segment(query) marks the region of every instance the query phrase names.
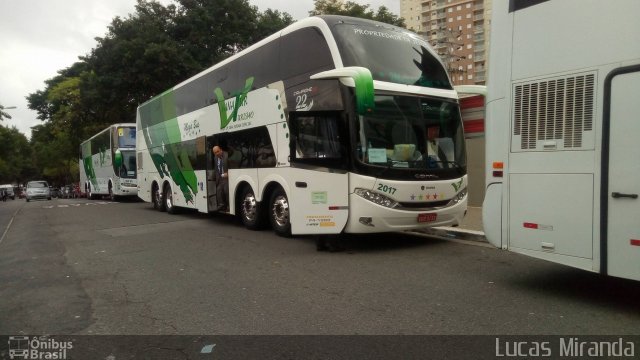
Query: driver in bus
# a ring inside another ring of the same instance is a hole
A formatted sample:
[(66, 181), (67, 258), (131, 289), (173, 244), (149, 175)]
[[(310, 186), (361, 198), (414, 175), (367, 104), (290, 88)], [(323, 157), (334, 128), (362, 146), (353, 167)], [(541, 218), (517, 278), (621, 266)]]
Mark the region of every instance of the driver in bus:
[(440, 167), (440, 160), (441, 162), (439, 151), (439, 146), (436, 140), (439, 134), (439, 127), (435, 126), (427, 127), (427, 139), (426, 150), (427, 168), (433, 168)]

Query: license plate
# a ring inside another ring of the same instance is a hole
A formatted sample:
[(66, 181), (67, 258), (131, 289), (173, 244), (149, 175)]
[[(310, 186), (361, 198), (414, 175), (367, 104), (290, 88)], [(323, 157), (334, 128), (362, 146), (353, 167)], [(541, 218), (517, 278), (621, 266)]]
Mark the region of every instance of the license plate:
[(432, 222), (436, 221), (437, 217), (437, 213), (420, 213), (422, 214), (418, 214), (417, 222)]

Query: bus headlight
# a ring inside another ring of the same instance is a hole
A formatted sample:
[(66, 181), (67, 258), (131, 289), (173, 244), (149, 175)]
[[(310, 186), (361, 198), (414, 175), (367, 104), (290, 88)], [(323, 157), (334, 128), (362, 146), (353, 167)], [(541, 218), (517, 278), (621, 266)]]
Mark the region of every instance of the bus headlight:
[(386, 207), (390, 208), (394, 208), (398, 206), (398, 202), (382, 194), (365, 189), (360, 188), (356, 188), (355, 191), (356, 194), (376, 204)]
[(451, 199), (447, 205), (448, 206), (446, 207), (455, 205), (462, 201), (466, 196), (467, 194), (467, 188), (463, 188), (455, 197)]

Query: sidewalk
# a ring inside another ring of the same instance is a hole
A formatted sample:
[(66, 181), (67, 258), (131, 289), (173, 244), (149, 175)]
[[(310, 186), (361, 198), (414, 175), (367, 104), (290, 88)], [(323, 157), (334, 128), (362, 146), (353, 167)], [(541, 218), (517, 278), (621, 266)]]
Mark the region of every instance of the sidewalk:
[(455, 230), (455, 229), (474, 232), (478, 232), (483, 233), (482, 216), (482, 207), (468, 207), (466, 216), (463, 220), (462, 224), (458, 227), (450, 227), (452, 228), (447, 227), (446, 229), (451, 229)]
[(423, 233), (443, 238), (465, 240), (487, 242), (483, 231), (482, 220), (482, 207), (468, 207), (467, 213), (460, 226), (456, 227), (438, 227), (421, 231)]

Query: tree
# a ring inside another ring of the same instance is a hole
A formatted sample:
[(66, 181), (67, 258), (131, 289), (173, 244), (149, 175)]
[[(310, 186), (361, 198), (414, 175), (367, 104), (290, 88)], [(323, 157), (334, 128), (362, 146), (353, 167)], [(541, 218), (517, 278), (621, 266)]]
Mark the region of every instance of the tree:
[(35, 171), (32, 163), (31, 150), (29, 143), (25, 135), (21, 133), (15, 126), (10, 128), (0, 125), (0, 152), (0, 183), (22, 183), (31, 177)]
[(32, 127), (31, 147), (33, 151), (34, 159), (34, 164), (43, 178), (54, 184), (64, 185), (77, 180), (79, 173), (71, 171), (78, 168), (72, 164), (78, 163), (77, 150), (70, 154), (72, 140), (67, 132), (56, 129), (52, 122), (49, 122)]
[(58, 75), (45, 81), (46, 86), (45, 90), (39, 90), (34, 93), (28, 95), (27, 98), (29, 108), (37, 112), (39, 120), (46, 121), (50, 120), (59, 109), (60, 104), (55, 102), (51, 102), (49, 98), (49, 91), (65, 80), (70, 77), (79, 77), (83, 72), (87, 71), (87, 64), (84, 62), (77, 62), (69, 67), (58, 71)]
[(275, 33), (293, 23), (294, 21), (291, 15), (287, 13), (282, 13), (277, 10), (267, 9), (262, 13), (258, 14), (256, 32), (252, 36), (250, 41), (253, 43), (257, 42)]
[(258, 8), (250, 5), (248, 0), (179, 0), (180, 6), (178, 10), (180, 16), (176, 18), (174, 36), (184, 50), (204, 69), (249, 46), (257, 28)]
[(165, 7), (158, 3), (139, 0), (136, 9), (136, 13), (124, 19), (117, 17), (113, 20), (105, 37), (96, 39), (99, 45), (87, 56), (81, 59), (88, 64), (88, 71), (83, 72), (81, 88), (86, 103), (91, 104), (89, 108), (96, 112), (95, 122), (104, 127), (109, 124), (125, 122), (135, 122), (136, 107), (141, 103), (160, 93), (200, 68), (190, 55), (171, 35), (177, 14), (175, 4)]
[(314, 0), (314, 10), (309, 11), (309, 15), (313, 16), (318, 15), (341, 15), (375, 20), (397, 26), (407, 28), (403, 18), (391, 13), (388, 8), (384, 6), (380, 6), (376, 12), (368, 7), (371, 5), (361, 5), (355, 2), (351, 1), (344, 2), (340, 0)]

